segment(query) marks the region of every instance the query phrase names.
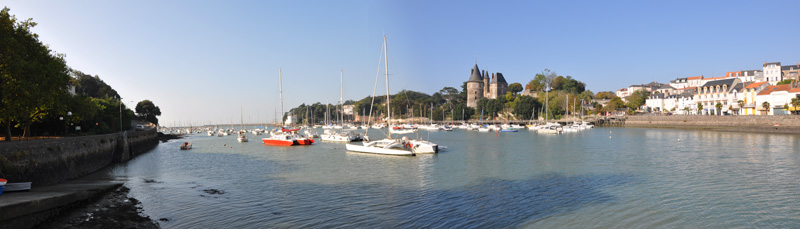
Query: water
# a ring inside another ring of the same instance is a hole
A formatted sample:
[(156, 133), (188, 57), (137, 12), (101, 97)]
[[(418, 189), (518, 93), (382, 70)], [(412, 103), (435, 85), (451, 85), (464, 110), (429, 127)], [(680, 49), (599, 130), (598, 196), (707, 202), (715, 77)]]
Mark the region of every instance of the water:
[[(151, 152), (108, 170), (112, 177), (125, 182), (134, 197), (142, 201), (145, 213), (155, 219), (165, 218), (170, 221), (160, 223), (163, 227), (192, 228), (335, 227), (358, 228), (479, 228), (515, 227), (540, 228), (566, 227), (571, 228), (623, 227), (716, 228), (745, 227), (800, 228), (800, 145), (799, 136), (660, 129), (596, 128), (587, 131), (558, 135), (539, 135), (525, 131), (514, 133), (484, 133), (459, 130), (452, 132), (420, 132), (422, 136), (450, 148), (440, 154), (411, 157), (386, 156), (346, 152), (342, 143), (317, 142), (314, 146), (277, 147), (262, 144), (259, 136), (250, 135), (250, 143), (238, 143), (235, 136), (213, 137), (198, 135), (185, 139), (161, 144)], [(182, 141), (191, 141), (194, 149), (186, 151), (177, 150)], [(370, 130), (373, 140), (382, 136)]]

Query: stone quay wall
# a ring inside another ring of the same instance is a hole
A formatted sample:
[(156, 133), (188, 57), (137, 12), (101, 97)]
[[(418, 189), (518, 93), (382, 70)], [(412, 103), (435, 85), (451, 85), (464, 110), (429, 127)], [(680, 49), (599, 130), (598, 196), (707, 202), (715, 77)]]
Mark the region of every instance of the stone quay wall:
[(143, 131), (129, 131), (111, 134), (37, 140), (0, 143), (0, 176), (11, 182), (31, 182), (34, 187), (50, 185), (77, 178), (89, 174), (116, 162), (123, 162), (148, 151), (158, 145), (158, 136), (155, 128)]
[(628, 127), (672, 128), (689, 129), (697, 129), (744, 132), (763, 133), (771, 133), (800, 134), (800, 116), (794, 115), (766, 116), (718, 116), (696, 115), (673, 115), (669, 116), (653, 115), (626, 116), (623, 126)]

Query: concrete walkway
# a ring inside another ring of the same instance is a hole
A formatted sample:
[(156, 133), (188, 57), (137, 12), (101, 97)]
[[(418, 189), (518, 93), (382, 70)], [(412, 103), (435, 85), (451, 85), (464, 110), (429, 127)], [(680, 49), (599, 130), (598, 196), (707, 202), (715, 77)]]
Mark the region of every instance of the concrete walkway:
[(70, 210), (74, 206), (93, 199), (102, 195), (122, 185), (122, 183), (106, 181), (90, 180), (77, 179), (50, 186), (42, 187), (35, 187), (29, 191), (13, 192), (4, 192), (0, 197), (0, 228), (29, 228), (39, 224), (51, 217), (60, 214), (61, 212)]

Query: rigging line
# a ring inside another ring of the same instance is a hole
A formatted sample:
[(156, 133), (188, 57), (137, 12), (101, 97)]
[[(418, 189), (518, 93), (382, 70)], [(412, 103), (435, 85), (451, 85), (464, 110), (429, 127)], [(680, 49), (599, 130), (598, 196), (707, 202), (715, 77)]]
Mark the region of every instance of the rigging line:
[(383, 54), (384, 50), (382, 45), (381, 47), (381, 52), (379, 56), (379, 61), (377, 70), (376, 74), (376, 78), (373, 90), (373, 94), (370, 107), (369, 118), (367, 125), (368, 127), (366, 133), (365, 131), (365, 135), (367, 135), (371, 126), (372, 113), (373, 109), (376, 91), (378, 82), (380, 75), (380, 70), (383, 59)]

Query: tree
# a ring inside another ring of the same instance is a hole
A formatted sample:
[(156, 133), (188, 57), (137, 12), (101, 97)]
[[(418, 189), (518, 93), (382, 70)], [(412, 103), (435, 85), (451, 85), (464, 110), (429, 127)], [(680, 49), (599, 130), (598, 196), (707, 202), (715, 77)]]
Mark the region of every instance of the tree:
[(698, 115), (701, 114), (702, 108), (703, 110), (703, 104), (701, 103), (697, 103), (697, 113)]
[(509, 85), (508, 86), (508, 91), (514, 94), (515, 95), (523, 90), (523, 88), (521, 84), (516, 82)]
[(743, 106), (744, 108), (744, 101), (742, 100), (738, 100), (737, 102), (739, 106), (739, 112), (740, 116), (741, 114), (744, 109)]
[(520, 119), (526, 120), (531, 119), (537, 117), (530, 117), (536, 109), (542, 106), (536, 100), (535, 98), (528, 96), (520, 96), (516, 102), (514, 108), (514, 114)]
[(688, 115), (689, 113), (690, 108), (687, 106), (686, 108), (685, 106), (683, 110), (685, 111), (685, 115)]
[(625, 105), (629, 108), (633, 109), (637, 109), (643, 105), (644, 105), (646, 100), (649, 96), (650, 94), (648, 91), (644, 90), (638, 90), (633, 93), (627, 97), (626, 96), (626, 100), (629, 102)]
[(625, 107), (624, 103), (621, 99), (620, 97), (613, 97), (607, 104), (604, 108), (604, 111), (609, 112), (614, 112), (619, 108), (623, 108)]
[(146, 121), (156, 124), (158, 124), (158, 120), (156, 116), (160, 116), (161, 112), (159, 107), (154, 105), (152, 101), (148, 100), (143, 100), (138, 103), (135, 108), (136, 113), (138, 114), (139, 118), (143, 119)]
[(77, 70), (71, 69), (70, 73), (74, 78), (72, 79), (72, 83), (75, 87), (76, 93), (87, 96), (93, 98), (118, 98), (119, 94), (110, 86), (107, 84), (97, 76), (93, 76), (89, 75)]
[(617, 96), (616, 95), (614, 92), (606, 91), (608, 92), (598, 92), (595, 97), (597, 99), (610, 99)]
[(723, 106), (721, 103), (717, 102), (715, 105), (716, 110), (718, 115), (721, 115), (721, 110)]
[(792, 106), (794, 109), (795, 114), (796, 114), (800, 113), (800, 99), (796, 98), (792, 98), (791, 101)]
[(457, 98), (459, 94), (459, 92), (456, 88), (450, 87), (445, 87), (438, 92), (449, 102)]
[(30, 31), (37, 24), (30, 19), (19, 22), (9, 13), (10, 9), (5, 6), (0, 12), (0, 124), (5, 124), (6, 141), (11, 141), (11, 123), (16, 123), (16, 127), (24, 128), (23, 138), (28, 132), (31, 124), (40, 121), (52, 112), (57, 112), (57, 99), (67, 95), (67, 88), (69, 81), (68, 69), (63, 54), (58, 54), (51, 50), (38, 39), (38, 35)]
[(791, 79), (787, 79), (783, 80), (777, 83), (776, 85), (783, 85), (792, 83), (795, 80)]
[(765, 101), (765, 102), (762, 103), (762, 106), (767, 114), (769, 111), (770, 103)]

